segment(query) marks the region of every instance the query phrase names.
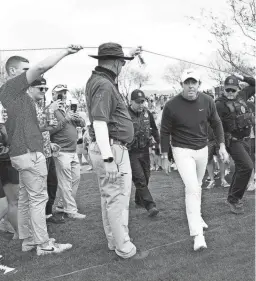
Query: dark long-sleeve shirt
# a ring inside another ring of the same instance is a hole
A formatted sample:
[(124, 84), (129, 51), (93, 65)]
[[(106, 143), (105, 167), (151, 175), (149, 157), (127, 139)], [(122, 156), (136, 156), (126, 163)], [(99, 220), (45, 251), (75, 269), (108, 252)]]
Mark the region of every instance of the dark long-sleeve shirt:
[(180, 94), (174, 97), (169, 101), (166, 104), (163, 111), (160, 133), (162, 153), (168, 152), (171, 137), (172, 146), (177, 147), (187, 148), (195, 150), (201, 149), (207, 145), (208, 131), (208, 121), (213, 130), (219, 144), (220, 143), (224, 143), (224, 134), (222, 124), (217, 112), (214, 101), (212, 98), (205, 94), (199, 93), (197, 99), (192, 101), (186, 99)]

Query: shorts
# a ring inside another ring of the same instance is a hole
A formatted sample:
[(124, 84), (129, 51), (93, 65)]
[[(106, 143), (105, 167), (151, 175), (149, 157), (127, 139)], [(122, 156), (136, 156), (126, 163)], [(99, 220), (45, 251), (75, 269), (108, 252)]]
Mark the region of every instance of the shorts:
[(11, 162), (12, 161), (0, 161), (0, 198), (6, 197), (5, 196), (3, 186), (8, 183), (17, 184), (19, 184), (19, 173), (16, 169), (12, 167)]
[(208, 162), (214, 159), (213, 158), (214, 155), (217, 156), (219, 155), (219, 147), (216, 143), (216, 141), (212, 141), (208, 142)]

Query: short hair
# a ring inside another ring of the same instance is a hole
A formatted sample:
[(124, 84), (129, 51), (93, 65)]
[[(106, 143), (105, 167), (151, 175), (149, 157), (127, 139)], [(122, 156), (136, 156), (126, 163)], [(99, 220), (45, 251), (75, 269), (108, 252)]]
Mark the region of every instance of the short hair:
[(29, 62), (26, 58), (19, 56), (13, 56), (9, 58), (6, 62), (5, 67), (8, 74), (9, 74), (9, 71), (10, 67), (15, 67), (18, 63), (23, 62), (29, 63)]

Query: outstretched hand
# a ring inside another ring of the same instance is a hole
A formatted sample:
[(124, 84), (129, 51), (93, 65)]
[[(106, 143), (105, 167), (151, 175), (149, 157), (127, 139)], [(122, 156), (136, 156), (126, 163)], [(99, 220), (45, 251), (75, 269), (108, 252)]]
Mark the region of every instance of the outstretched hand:
[(79, 52), (82, 48), (83, 50), (83, 46), (79, 45), (69, 45), (67, 48), (68, 54), (73, 54)]

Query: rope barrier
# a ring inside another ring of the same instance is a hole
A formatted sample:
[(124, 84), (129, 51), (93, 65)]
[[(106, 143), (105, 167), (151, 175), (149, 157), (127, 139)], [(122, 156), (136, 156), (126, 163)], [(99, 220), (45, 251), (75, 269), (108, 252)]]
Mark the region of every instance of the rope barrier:
[[(28, 51), (36, 51), (53, 50), (58, 50), (65, 49), (68, 47), (52, 47), (48, 48), (28, 48), (12, 49), (0, 49), (0, 53), (1, 51), (4, 52), (11, 52)], [(98, 49), (98, 47), (88, 46), (83, 46), (82, 45), (83, 49)], [(133, 48), (131, 47), (121, 47), (124, 48)]]
[[(230, 74), (229, 72), (212, 67), (197, 63), (171, 56), (162, 54), (160, 53), (154, 52), (147, 50), (141, 49), (141, 51), (143, 51), (147, 53), (159, 56), (176, 60), (183, 62), (184, 62), (202, 67), (207, 68), (211, 70), (221, 72), (226, 74)], [(53, 48), (32, 48), (14, 49), (0, 49), (0, 52), (11, 52), (30, 51), (35, 51), (54, 50), (59, 50), (66, 49), (66, 47), (57, 47)], [(98, 47), (90, 46), (83, 46), (84, 49), (98, 49)], [(128, 49), (134, 48), (132, 47), (122, 47)]]
[(143, 49), (142, 51), (152, 54), (164, 57), (173, 59), (192, 64), (202, 67), (210, 69), (216, 71), (222, 72), (227, 74), (231, 74), (229, 72), (218, 69), (212, 67), (197, 63), (189, 61), (174, 57), (167, 55), (165, 55), (158, 53), (146, 50)]

